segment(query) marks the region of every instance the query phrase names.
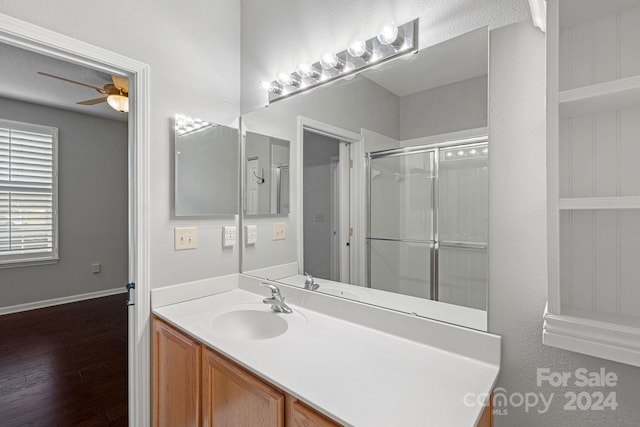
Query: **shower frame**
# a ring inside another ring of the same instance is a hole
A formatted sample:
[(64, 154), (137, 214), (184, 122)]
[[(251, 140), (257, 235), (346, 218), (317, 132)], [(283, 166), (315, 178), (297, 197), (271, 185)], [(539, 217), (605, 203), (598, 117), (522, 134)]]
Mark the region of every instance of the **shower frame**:
[[(366, 179), (367, 209), (366, 216), (367, 226), (366, 247), (367, 258), (366, 262), (367, 272), (366, 286), (371, 288), (371, 261), (372, 241), (385, 241), (426, 244), (430, 246), (430, 300), (439, 301), (439, 276), (438, 267), (440, 247), (458, 248), (472, 250), (488, 250), (488, 244), (462, 241), (439, 241), (439, 220), (438, 216), (439, 198), (439, 175), (440, 151), (444, 149), (459, 148), (470, 148), (476, 146), (488, 146), (488, 135), (459, 139), (431, 144), (384, 150), (366, 153)], [(432, 240), (401, 239), (387, 238), (375, 238), (371, 236), (371, 160), (392, 157), (398, 157), (428, 152), (433, 153), (431, 160), (431, 181), (432, 189), (431, 212)]]

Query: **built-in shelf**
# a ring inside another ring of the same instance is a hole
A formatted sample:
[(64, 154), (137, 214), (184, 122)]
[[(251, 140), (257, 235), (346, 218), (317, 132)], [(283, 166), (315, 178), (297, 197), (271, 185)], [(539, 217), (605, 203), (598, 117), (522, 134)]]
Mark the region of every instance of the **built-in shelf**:
[[(544, 317), (543, 344), (640, 367), (640, 299), (638, 251), (640, 247), (640, 168), (633, 164), (640, 150), (640, 58), (637, 40), (640, 33), (640, 0), (547, 0), (547, 76), (548, 302)], [(624, 196), (588, 197), (561, 197), (568, 194), (624, 194)]]
[(616, 210), (625, 209), (640, 209), (640, 197), (594, 197), (592, 198), (560, 198), (558, 202), (558, 208), (561, 210), (589, 210), (612, 209)]
[(576, 316), (550, 313), (547, 308), (544, 315), (543, 344), (619, 362), (635, 366), (640, 366), (640, 329), (631, 326), (617, 324), (613, 319), (613, 315), (611, 321), (600, 321)]
[(558, 92), (559, 112), (561, 118), (567, 118), (596, 113), (640, 106), (640, 75), (626, 78)]

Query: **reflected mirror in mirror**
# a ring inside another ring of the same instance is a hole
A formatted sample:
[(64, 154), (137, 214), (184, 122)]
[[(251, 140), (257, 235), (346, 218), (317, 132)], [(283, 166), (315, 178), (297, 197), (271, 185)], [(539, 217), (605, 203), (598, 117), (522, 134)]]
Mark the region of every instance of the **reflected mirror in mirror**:
[[(243, 272), (324, 293), (486, 331), (488, 248), (488, 163), (489, 147), (487, 123), (488, 73), (488, 30), (483, 28), (363, 72), (351, 78), (320, 87), (303, 95), (272, 103), (269, 107), (244, 114), (241, 121), (247, 131), (270, 135), (291, 141), (291, 213), (276, 220), (266, 218), (248, 218), (244, 223), (255, 225), (258, 231), (257, 244), (243, 246)], [(286, 228), (286, 240), (271, 239), (275, 223)]]
[(257, 215), (287, 215), (290, 210), (290, 199), (289, 195), (290, 179), (289, 165), (290, 161), (290, 145), (289, 141), (252, 132), (246, 132), (245, 139), (245, 167), (244, 214), (248, 216)]
[(234, 215), (238, 213), (239, 169), (239, 133), (237, 129), (180, 115), (176, 115), (175, 120), (175, 216), (203, 216)]

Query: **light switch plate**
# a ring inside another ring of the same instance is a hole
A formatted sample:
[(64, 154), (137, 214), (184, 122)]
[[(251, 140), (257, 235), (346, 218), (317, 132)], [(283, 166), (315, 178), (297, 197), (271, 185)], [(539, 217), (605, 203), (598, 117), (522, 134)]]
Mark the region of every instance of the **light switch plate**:
[(97, 262), (95, 263), (93, 263), (92, 266), (91, 270), (93, 274), (97, 274), (101, 272), (101, 264)]
[(286, 238), (286, 224), (284, 223), (273, 223), (272, 234), (273, 234), (272, 239), (272, 240), (276, 241), (277, 240), (285, 240)]
[(237, 234), (236, 227), (234, 226), (226, 226), (224, 227), (223, 228), (223, 247), (231, 247), (235, 246), (237, 239)]
[(245, 232), (246, 238), (246, 245), (253, 245), (257, 243), (257, 226), (255, 225), (246, 225), (245, 228), (246, 234)]
[(198, 244), (197, 227), (176, 227), (174, 230), (174, 248), (176, 251), (192, 249), (196, 249)]

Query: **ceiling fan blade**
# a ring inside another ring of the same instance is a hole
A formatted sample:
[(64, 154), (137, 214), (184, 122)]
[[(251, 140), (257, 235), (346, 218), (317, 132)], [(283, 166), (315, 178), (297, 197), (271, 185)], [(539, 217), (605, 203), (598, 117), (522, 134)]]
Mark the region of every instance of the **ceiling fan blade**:
[(93, 105), (108, 101), (107, 100), (107, 97), (102, 97), (104, 98), (98, 98), (84, 101), (78, 102), (77, 103), (77, 104), (82, 105)]
[(113, 75), (112, 74), (113, 85), (124, 93), (128, 93), (128, 79), (126, 78), (121, 77)]
[(104, 88), (100, 88), (95, 86), (80, 82), (68, 79), (58, 76), (50, 74), (43, 72), (37, 72), (38, 74), (49, 77), (61, 80), (67, 82), (91, 88), (101, 93), (105, 94)]

